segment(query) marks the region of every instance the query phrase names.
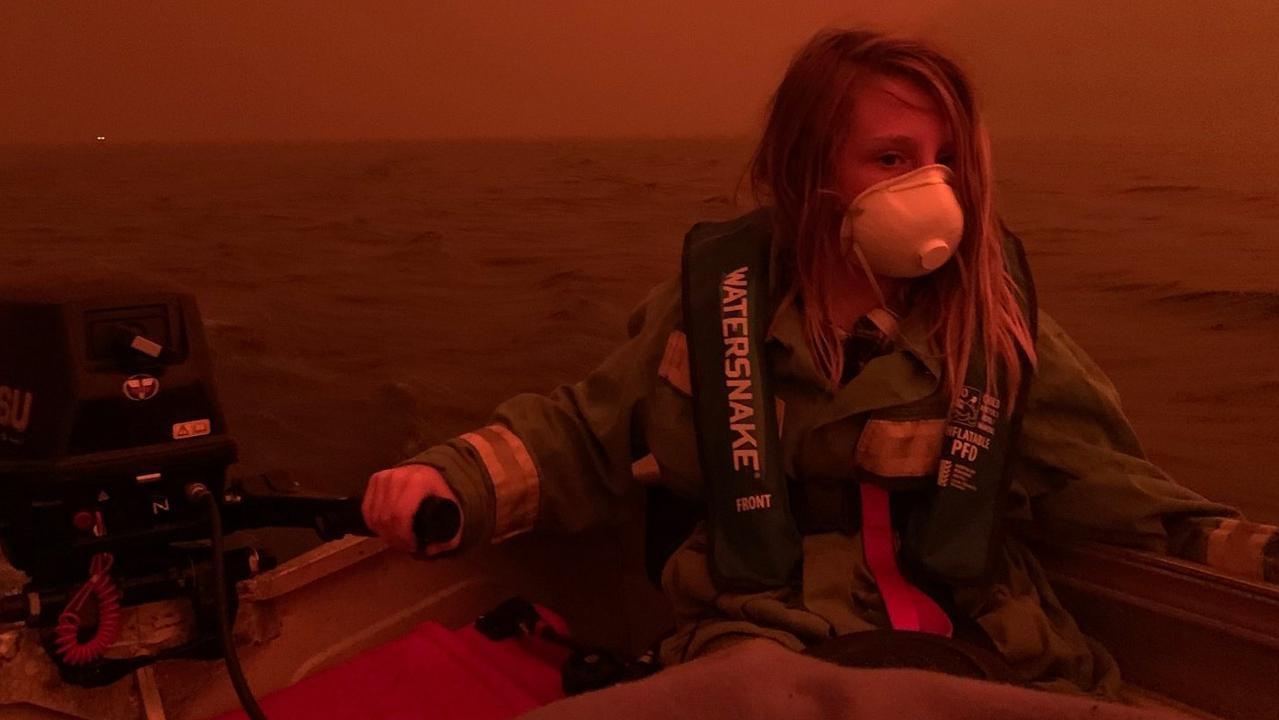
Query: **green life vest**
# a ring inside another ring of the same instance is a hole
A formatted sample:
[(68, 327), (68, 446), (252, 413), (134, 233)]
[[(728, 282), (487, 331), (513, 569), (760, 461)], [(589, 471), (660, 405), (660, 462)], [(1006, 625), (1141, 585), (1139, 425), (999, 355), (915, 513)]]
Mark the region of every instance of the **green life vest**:
[[(786, 585), (799, 577), (803, 546), (792, 510), (782, 460), (769, 370), (763, 345), (775, 309), (769, 290), (772, 229), (766, 208), (727, 222), (697, 224), (686, 234), (683, 256), (683, 305), (700, 465), (707, 487), (706, 518), (711, 554), (711, 573), (720, 588), (729, 591), (759, 591)], [(987, 394), (983, 344), (975, 340), (960, 398), (947, 414), (936, 476), (912, 508), (903, 536), (902, 561), (920, 576), (952, 584), (981, 582), (988, 574), (1001, 541), (1003, 507), (1011, 481), (1008, 458), (1015, 446), (1032, 371), (1028, 359), (1022, 356), (1022, 378), (1013, 415), (1003, 412), (1004, 400)], [(1004, 228), (1011, 273), (1023, 294), (1022, 308), (1033, 336), (1037, 314), (1035, 290), (1020, 241)], [(871, 419), (891, 420), (912, 409), (904, 406), (872, 413)], [(1006, 388), (1002, 373), (995, 387)]]

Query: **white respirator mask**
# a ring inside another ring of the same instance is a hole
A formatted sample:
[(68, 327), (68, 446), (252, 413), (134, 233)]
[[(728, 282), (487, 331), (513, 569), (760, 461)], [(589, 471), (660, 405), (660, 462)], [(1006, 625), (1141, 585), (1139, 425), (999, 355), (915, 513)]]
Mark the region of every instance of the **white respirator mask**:
[(894, 278), (916, 278), (932, 272), (947, 262), (954, 254), (962, 237), (964, 222), (963, 212), (952, 188), (953, 172), (946, 166), (934, 164), (874, 184), (858, 195), (850, 204), (844, 218), (840, 233), (846, 258), (850, 252), (856, 255), (866, 272)]

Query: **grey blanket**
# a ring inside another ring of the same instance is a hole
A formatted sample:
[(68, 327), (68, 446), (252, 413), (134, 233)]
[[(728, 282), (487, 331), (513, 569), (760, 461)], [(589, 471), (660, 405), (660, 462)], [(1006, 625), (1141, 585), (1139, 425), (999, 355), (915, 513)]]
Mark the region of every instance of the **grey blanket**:
[(1094, 720), (1189, 720), (1188, 716), (1166, 710), (1130, 707), (1083, 697), (1070, 696), (916, 670), (874, 670), (846, 668), (797, 654), (770, 641), (750, 641), (683, 665), (673, 667), (645, 679), (555, 702), (523, 716), (527, 720), (651, 720), (677, 718), (692, 720), (784, 718), (788, 720), (845, 719), (954, 719), (1060, 720), (1079, 718)]

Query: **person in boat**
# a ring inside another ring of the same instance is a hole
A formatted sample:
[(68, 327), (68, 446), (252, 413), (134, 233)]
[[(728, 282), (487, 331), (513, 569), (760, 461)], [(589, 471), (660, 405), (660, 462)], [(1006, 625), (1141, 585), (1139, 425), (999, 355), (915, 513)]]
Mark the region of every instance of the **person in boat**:
[(427, 495), (453, 499), (463, 511), (464, 525), (453, 541), (426, 548), (429, 554), (455, 552), (536, 530), (576, 531), (607, 521), (637, 495), (632, 463), (651, 453), (659, 472), (655, 481), (678, 497), (705, 503), (706, 513), (666, 562), (661, 580), (678, 626), (660, 645), (663, 664), (684, 662), (757, 637), (800, 651), (852, 633), (889, 627), (956, 636), (993, 648), (1025, 682), (1047, 689), (1115, 695), (1120, 687), (1117, 666), (1105, 649), (1084, 635), (1057, 600), (1020, 529), (1069, 540), (1095, 540), (1205, 559), (1237, 513), (1176, 483), (1145, 457), (1109, 379), (1049, 315), (1038, 310), (1020, 243), (999, 220), (988, 138), (970, 79), (956, 63), (926, 43), (862, 30), (820, 32), (796, 55), (775, 92), (749, 174), (759, 207), (734, 221), (696, 224), (687, 237), (683, 273), (653, 290), (629, 319), (629, 338), (583, 380), (545, 395), (521, 394), (499, 405), (488, 424), (371, 476), (363, 508), (368, 525), (395, 547), (414, 548), (410, 517)]

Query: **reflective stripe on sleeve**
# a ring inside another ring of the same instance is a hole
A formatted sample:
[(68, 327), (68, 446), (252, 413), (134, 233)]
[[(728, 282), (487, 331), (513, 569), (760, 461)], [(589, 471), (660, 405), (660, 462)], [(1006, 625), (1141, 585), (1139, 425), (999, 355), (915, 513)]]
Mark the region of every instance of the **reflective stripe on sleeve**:
[(493, 424), (463, 435), (459, 438), (472, 446), (479, 455), (493, 484), (495, 499), (495, 519), (493, 542), (499, 542), (532, 529), (537, 519), (540, 501), (540, 478), (532, 458), (523, 442), (504, 425)]
[(1275, 527), (1231, 519), (1223, 519), (1220, 525), (1209, 534), (1206, 545), (1206, 564), (1231, 574), (1246, 578), (1257, 580), (1264, 580), (1264, 549), (1276, 532)]

